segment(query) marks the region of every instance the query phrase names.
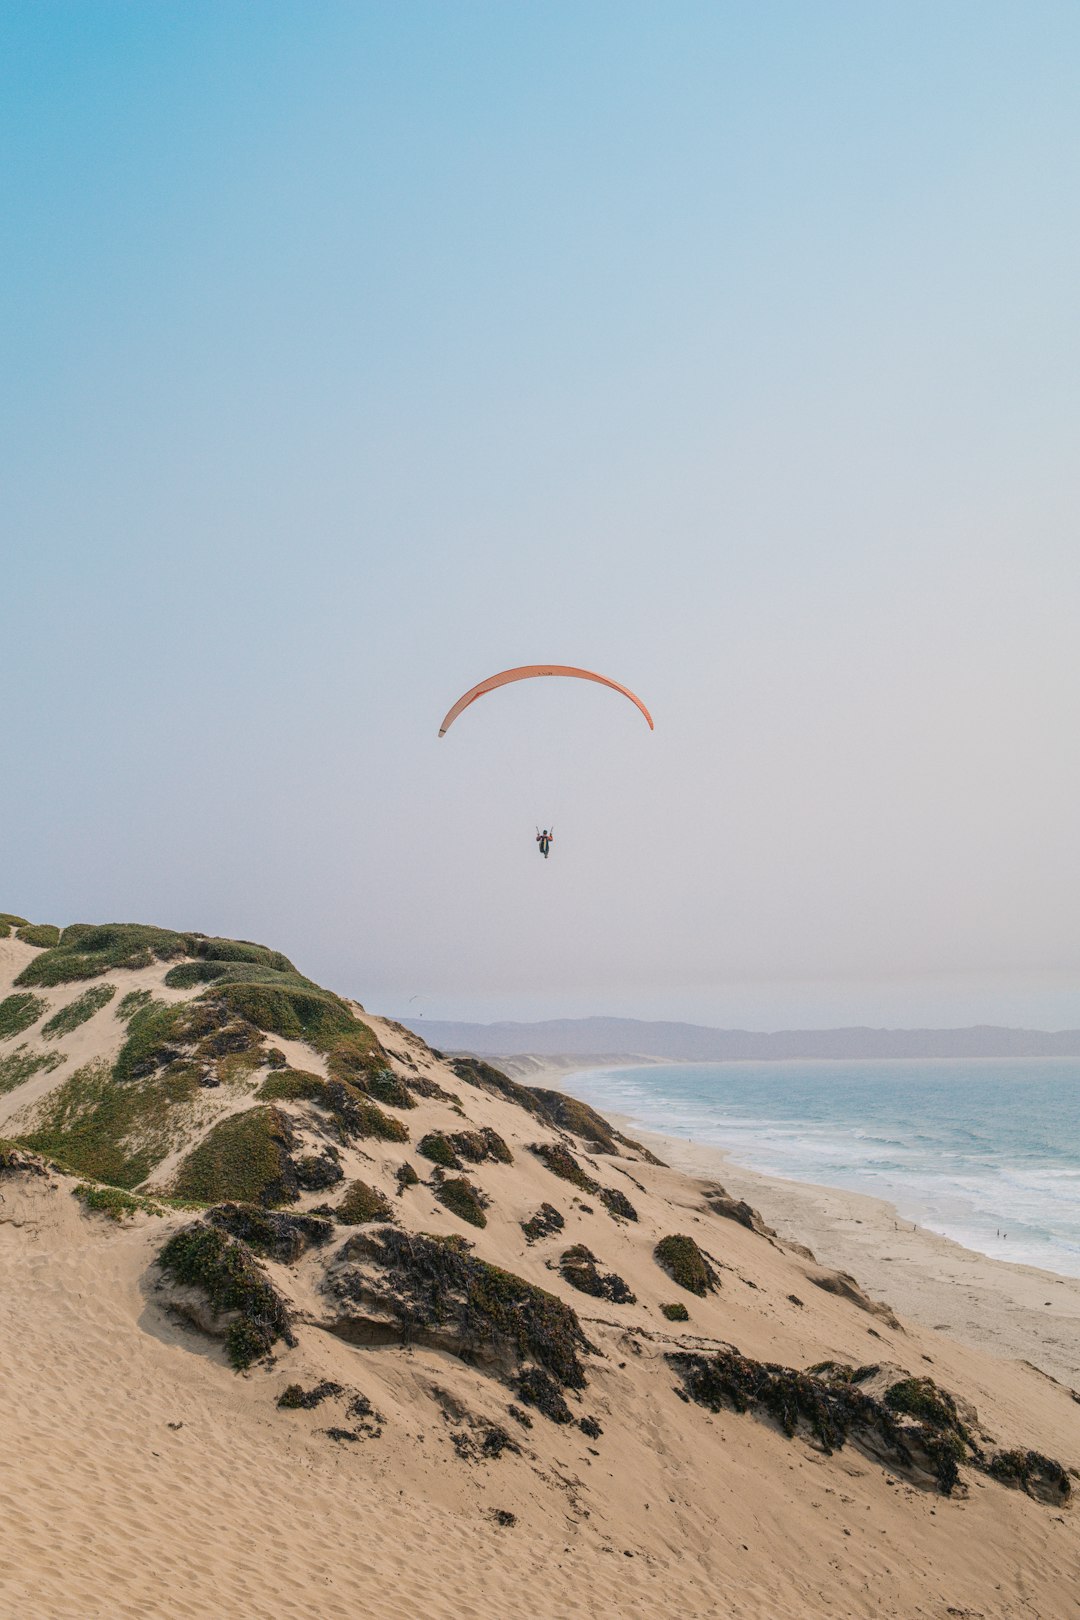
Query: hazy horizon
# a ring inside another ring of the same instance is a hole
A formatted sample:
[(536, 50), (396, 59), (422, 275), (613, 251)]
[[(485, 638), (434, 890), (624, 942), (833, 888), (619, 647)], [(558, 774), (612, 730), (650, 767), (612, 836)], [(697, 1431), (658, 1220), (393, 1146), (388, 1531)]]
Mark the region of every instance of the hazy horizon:
[[(2, 49), (5, 543), (0, 635), (5, 721), (1, 906), (45, 921), (140, 920), (265, 940), (370, 1008), (473, 1021), (608, 1014), (746, 1027), (1080, 1025), (1077, 449), (1080, 11), (1057, 4), (705, 5), (312, 4), (95, 4), (0, 7)], [(642, 694), (656, 732), (617, 694), (577, 682), (533, 682), (486, 697), (438, 741), (440, 718), (463, 690), (495, 670), (540, 658), (600, 669)], [(533, 825), (555, 822), (554, 858), (537, 858)]]

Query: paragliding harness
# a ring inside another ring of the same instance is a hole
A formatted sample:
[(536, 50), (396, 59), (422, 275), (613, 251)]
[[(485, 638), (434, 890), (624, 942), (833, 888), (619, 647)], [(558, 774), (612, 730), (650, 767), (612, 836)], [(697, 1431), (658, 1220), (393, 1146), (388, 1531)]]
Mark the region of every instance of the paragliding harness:
[(550, 832), (546, 828), (542, 833), (537, 826), (536, 833), (536, 839), (539, 845), (540, 852), (546, 860), (549, 855), (550, 845), (554, 837), (553, 827)]

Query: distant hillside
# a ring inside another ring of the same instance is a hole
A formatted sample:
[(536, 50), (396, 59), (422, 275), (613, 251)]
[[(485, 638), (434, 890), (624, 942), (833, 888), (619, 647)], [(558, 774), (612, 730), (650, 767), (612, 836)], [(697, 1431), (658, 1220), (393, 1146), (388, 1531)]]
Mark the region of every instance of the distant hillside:
[(604, 1057), (596, 1061), (612, 1061), (613, 1054), (685, 1061), (734, 1061), (800, 1059), (882, 1059), (1080, 1056), (1080, 1030), (1049, 1032), (984, 1025), (955, 1029), (878, 1029), (866, 1027), (768, 1032), (729, 1030), (675, 1022), (655, 1022), (606, 1017), (484, 1024), (406, 1018), (401, 1021), (437, 1048), (486, 1056), (518, 1055)]

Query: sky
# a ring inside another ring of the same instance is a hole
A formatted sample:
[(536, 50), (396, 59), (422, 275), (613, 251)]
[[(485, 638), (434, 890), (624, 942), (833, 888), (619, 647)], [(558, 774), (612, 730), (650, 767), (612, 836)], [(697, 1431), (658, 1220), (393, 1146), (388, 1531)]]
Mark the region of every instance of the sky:
[[(617, 1014), (769, 1028), (862, 1023), (1080, 1025), (1078, 620), (1080, 11), (1071, 3), (641, 0), (58, 3), (0, 3), (1, 907), (41, 921), (138, 920), (266, 941), (373, 1011), (471, 1019)], [(657, 730), (615, 693), (582, 682), (537, 681), (489, 695), (438, 741), (438, 723), (458, 694), (495, 670), (540, 660), (598, 668), (642, 694)], [(537, 858), (534, 826), (555, 824), (552, 860)]]

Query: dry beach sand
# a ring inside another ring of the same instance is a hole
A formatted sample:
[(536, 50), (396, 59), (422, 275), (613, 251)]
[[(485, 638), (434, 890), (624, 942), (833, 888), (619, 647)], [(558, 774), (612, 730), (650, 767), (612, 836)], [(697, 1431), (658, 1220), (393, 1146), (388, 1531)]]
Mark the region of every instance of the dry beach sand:
[[(737, 1164), (722, 1148), (646, 1130), (634, 1119), (613, 1113), (608, 1116), (620, 1129), (637, 1137), (671, 1165), (693, 1176), (718, 1180), (732, 1196), (753, 1205), (780, 1237), (808, 1246), (822, 1263), (853, 1274), (873, 1299), (887, 1300), (898, 1313), (1002, 1357), (1027, 1360), (1057, 1379), (1080, 1390), (1080, 1280), (1032, 1266), (1001, 1262), (901, 1218), (891, 1202), (850, 1191), (766, 1175)], [(514, 1058), (504, 1066), (534, 1084), (575, 1092), (572, 1059), (549, 1064), (543, 1059)]]
[[(331, 1242), (288, 1259), (262, 1258), (261, 1271), (287, 1303), (294, 1337), (238, 1373), (228, 1364), (217, 1319), (155, 1264), (166, 1238), (200, 1220), (199, 1211), (168, 1206), (112, 1221), (72, 1195), (78, 1178), (9, 1151), (0, 1180), (0, 1614), (47, 1620), (374, 1617), (736, 1617), (742, 1620), (800, 1620), (802, 1616), (1059, 1620), (1079, 1616), (1080, 1521), (1070, 1501), (1037, 1499), (964, 1462), (959, 1489), (943, 1496), (925, 1471), (884, 1459), (855, 1436), (829, 1455), (803, 1425), (792, 1439), (769, 1417), (690, 1401), (668, 1353), (712, 1355), (727, 1345), (758, 1361), (802, 1369), (830, 1359), (925, 1378), (955, 1395), (986, 1452), (1023, 1447), (1080, 1465), (1080, 1406), (1071, 1395), (1074, 1286), (1052, 1307), (992, 1311), (994, 1289), (940, 1240), (902, 1241), (848, 1196), (763, 1182), (675, 1140), (653, 1144), (665, 1167), (623, 1142), (613, 1155), (440, 1059), (398, 1027), (359, 1012), (416, 1105), (392, 1114), (408, 1125), (409, 1141), (338, 1140), (342, 1169), (387, 1194), (400, 1232), (469, 1239), (476, 1257), (543, 1289), (576, 1312), (589, 1348), (578, 1348), (586, 1387), (563, 1390), (573, 1422), (555, 1423), (516, 1392), (521, 1368), (507, 1340), (463, 1347), (446, 1327), (405, 1335), (365, 1234), (383, 1229), (335, 1224)], [(0, 1138), (33, 1131), (58, 1089), (93, 1058), (114, 1061), (127, 1035), (114, 1007), (134, 986), (171, 1000), (165, 960), (96, 977), (117, 987), (115, 1001), (51, 1046), (64, 1061), (0, 1095)], [(205, 1132), (252, 1107), (270, 1074), (264, 1049), (198, 1096), (143, 1185), (164, 1192)], [(436, 1198), (439, 1182), (416, 1146), (425, 1133), (496, 1132), (513, 1158), (465, 1165), (488, 1201), (483, 1229), (465, 1224)], [(691, 1235), (717, 1267), (718, 1287), (702, 1297), (679, 1289), (653, 1256), (659, 1237)], [(559, 1274), (560, 1254), (580, 1242), (637, 1295), (632, 1305), (582, 1294)], [(532, 1146), (562, 1147), (595, 1185), (629, 1197), (636, 1219), (614, 1217), (600, 1198), (556, 1177)], [(287, 1105), (297, 1153), (324, 1151), (328, 1116), (309, 1100)], [(771, 1240), (709, 1204), (717, 1183), (760, 1206), (781, 1237)], [(328, 1058), (307, 1041), (268, 1036), (292, 1069), (325, 1078)], [(36, 949), (13, 937), (0, 940), (0, 1003)], [(562, 1212), (563, 1229), (528, 1243), (520, 1225), (547, 1202)], [(312, 1409), (279, 1409), (286, 1386), (340, 1386)], [(899, 1320), (832, 1274), (836, 1264), (891, 1301)], [(37, 1027), (0, 1041), (0, 1055), (45, 1049)], [(51, 1014), (86, 991), (81, 981), (43, 989)], [(341, 1188), (300, 1193), (292, 1211), (339, 1203)], [(396, 1171), (407, 1161), (421, 1178), (398, 1195)], [(689, 1322), (665, 1321), (660, 1305), (684, 1301)], [(957, 1296), (948, 1334), (924, 1324), (950, 1318), (937, 1300)]]

